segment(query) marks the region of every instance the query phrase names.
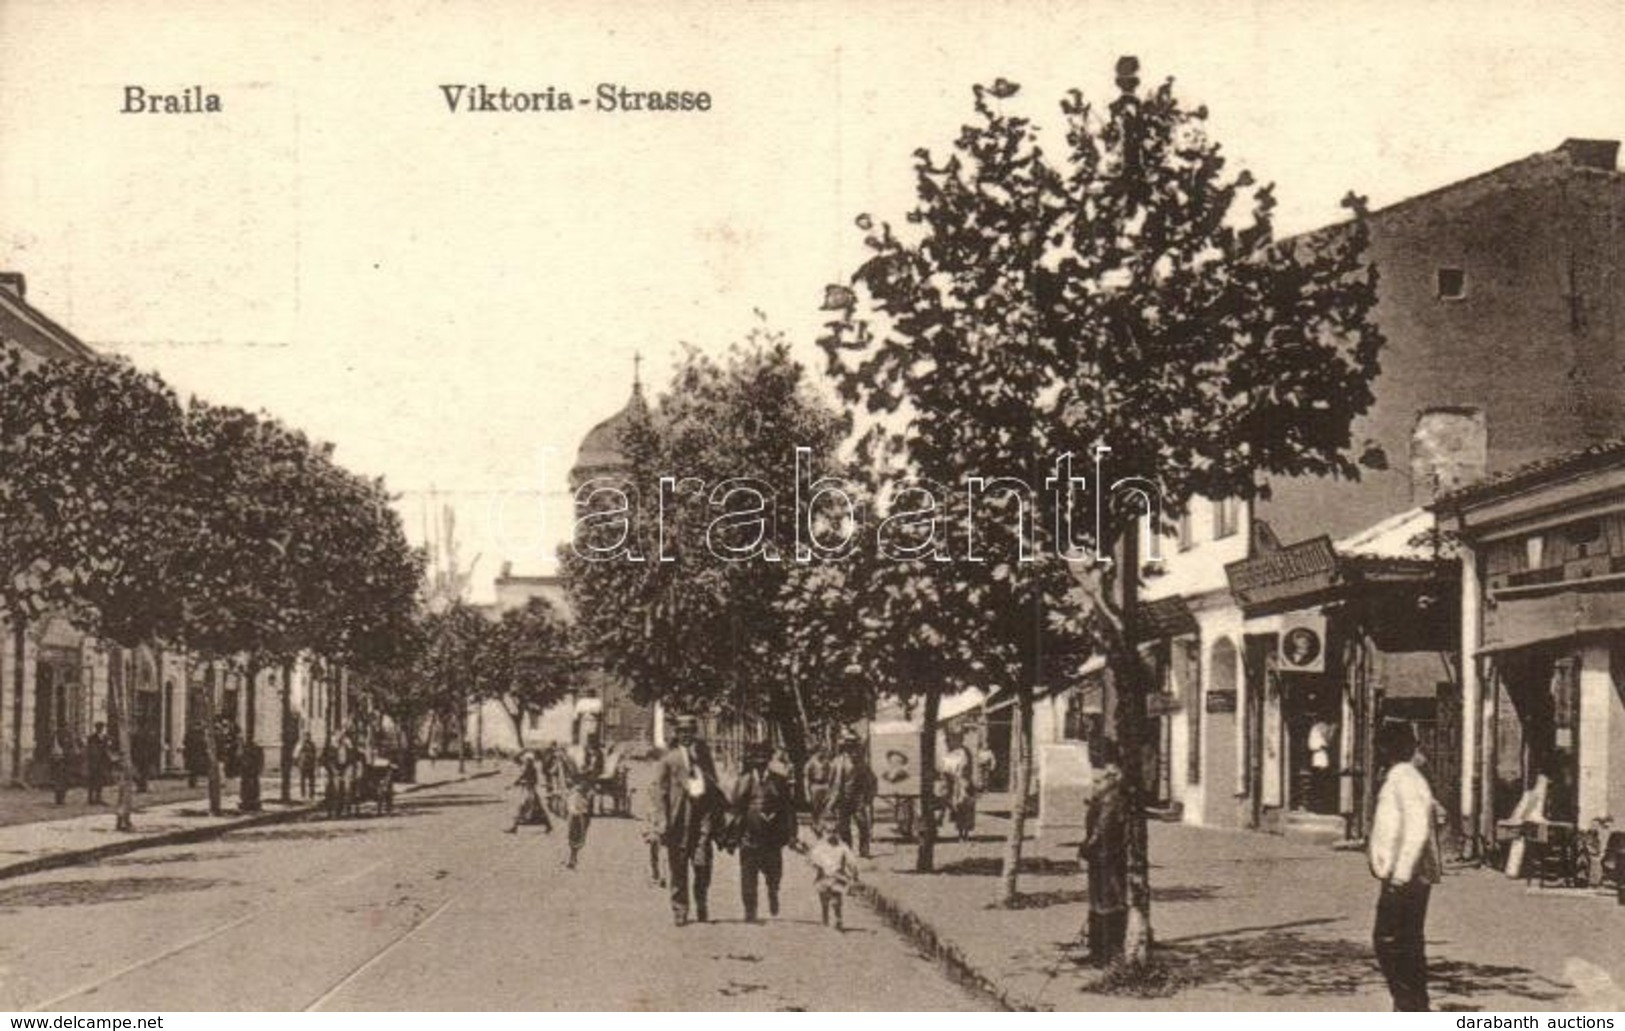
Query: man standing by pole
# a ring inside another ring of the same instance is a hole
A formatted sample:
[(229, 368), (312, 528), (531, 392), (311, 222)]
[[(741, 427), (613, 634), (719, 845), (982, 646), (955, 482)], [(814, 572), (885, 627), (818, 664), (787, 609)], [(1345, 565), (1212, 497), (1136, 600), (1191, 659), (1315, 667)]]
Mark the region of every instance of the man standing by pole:
[(692, 880), (692, 909), (695, 919), (702, 923), (708, 921), (708, 893), (711, 877), (712, 851), (712, 822), (720, 792), (708, 751), (697, 738), (698, 723), (693, 716), (678, 716), (674, 722), (674, 744), (661, 761), (657, 787), (660, 809), (657, 817), (662, 838), (667, 848), (673, 916), (677, 927), (686, 925), (690, 917)]

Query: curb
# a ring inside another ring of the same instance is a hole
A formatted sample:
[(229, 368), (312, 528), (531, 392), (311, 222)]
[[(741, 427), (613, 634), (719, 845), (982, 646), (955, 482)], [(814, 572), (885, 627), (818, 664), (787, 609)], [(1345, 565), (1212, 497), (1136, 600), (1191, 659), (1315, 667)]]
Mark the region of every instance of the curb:
[[(866, 882), (859, 881), (849, 888), (849, 894), (861, 901), (876, 913), (887, 926), (905, 938), (927, 958), (935, 962), (958, 984), (981, 995), (1000, 1009), (1009, 1012), (1039, 1012), (1044, 1008), (1011, 993), (969, 959), (961, 948), (946, 938), (928, 921), (911, 908)], [(806, 843), (798, 841), (797, 851), (808, 863)]]
[[(89, 848), (63, 851), (0, 866), (0, 881), (54, 869), (85, 864), (145, 849), (178, 844), (192, 844), (224, 836), (235, 831), (298, 821), (318, 814), (324, 808), (320, 802), (291, 807), (284, 810), (243, 817), (208, 826), (164, 832), (129, 838)], [(497, 775), (501, 770), (480, 771), (456, 778), (429, 784), (402, 785), (397, 788), (398, 795), (450, 786)]]

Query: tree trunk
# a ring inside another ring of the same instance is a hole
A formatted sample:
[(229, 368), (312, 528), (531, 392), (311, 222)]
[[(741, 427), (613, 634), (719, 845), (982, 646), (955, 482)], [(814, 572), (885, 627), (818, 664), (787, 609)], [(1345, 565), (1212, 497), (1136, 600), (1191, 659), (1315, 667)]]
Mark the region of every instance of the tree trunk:
[(261, 667), (257, 658), (247, 662), (245, 678), (245, 714), (242, 745), (257, 744), (257, 680)]
[(1137, 627), (1139, 587), (1139, 519), (1129, 517), (1125, 529), (1118, 572), (1123, 605), (1121, 615), (1122, 632), (1117, 665), (1112, 677), (1118, 686), (1116, 721), (1126, 812), (1124, 864), (1129, 907), (1122, 952), (1125, 963), (1143, 966), (1148, 960), (1152, 943), (1147, 826), (1145, 815), (1143, 774), (1145, 769), (1147, 685), (1144, 666), (1138, 650)]
[[(127, 670), (120, 668), (116, 687), (111, 696), (116, 702), (120, 764), (115, 829), (119, 831), (133, 831), (133, 769), (136, 758), (133, 753), (131, 720), (133, 715), (132, 686), (128, 681)], [(114, 647), (109, 660), (110, 664), (123, 664), (124, 658), (122, 648)]]
[(526, 746), (524, 740), (523, 729), (524, 711), (522, 705), (511, 708), (505, 703), (501, 703), (504, 712), (512, 722), (515, 734), (516, 749), (523, 751)]
[(1012, 907), (1018, 899), (1018, 880), (1026, 823), (1027, 798), (1031, 779), (1031, 761), (1027, 740), (1032, 720), (1033, 690), (1030, 684), (1017, 686), (1011, 730), (1012, 799), (1009, 831), (1004, 850), (996, 902), (1001, 907)]
[(217, 816), (223, 814), (223, 796), (222, 773), (219, 760), (219, 745), (217, 735), (217, 708), (215, 696), (216, 682), (214, 664), (211, 660), (207, 688), (203, 693), (204, 701), (204, 733), (207, 763), (208, 805), (210, 815)]
[(26, 684), (25, 670), (26, 648), (26, 621), (20, 616), (12, 615), (7, 617), (13, 621), (14, 675), (12, 761), (12, 782), (21, 785), (24, 781), (22, 756), (23, 752), (22, 730)]
[(418, 735), (418, 719), (402, 720), (399, 729), (402, 741), (401, 748), (401, 769), (397, 778), (401, 783), (416, 783), (416, 770)]
[(283, 805), (291, 805), (291, 786), (292, 764), (297, 748), (292, 720), (291, 697), (291, 684), (293, 672), (293, 662), (285, 659), (281, 671), (280, 700), (280, 721), (279, 734), (282, 745), (280, 756), (280, 800)]
[(468, 700), (465, 695), (460, 701), (458, 724), (457, 754), (458, 758), (458, 774), (466, 773), (467, 745), (467, 718)]
[(936, 797), (936, 740), (941, 696), (940, 689), (933, 687), (926, 690), (920, 746), (920, 818), (918, 830), (920, 836), (915, 867), (917, 872), (928, 873), (934, 871), (934, 850), (937, 826)]

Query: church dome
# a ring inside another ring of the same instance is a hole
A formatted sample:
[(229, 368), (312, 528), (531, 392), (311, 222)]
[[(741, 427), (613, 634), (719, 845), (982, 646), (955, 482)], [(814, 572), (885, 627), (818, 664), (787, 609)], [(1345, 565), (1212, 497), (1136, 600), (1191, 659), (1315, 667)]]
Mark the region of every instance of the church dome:
[(572, 480), (578, 483), (594, 476), (623, 469), (627, 463), (622, 447), (622, 436), (634, 413), (644, 405), (640, 384), (635, 382), (631, 398), (620, 411), (594, 426), (583, 439), (571, 475)]

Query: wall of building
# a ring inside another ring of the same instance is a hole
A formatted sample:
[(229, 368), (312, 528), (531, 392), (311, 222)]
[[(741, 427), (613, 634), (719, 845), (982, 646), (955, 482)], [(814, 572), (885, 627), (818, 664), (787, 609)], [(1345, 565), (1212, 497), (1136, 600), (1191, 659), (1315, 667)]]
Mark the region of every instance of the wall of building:
[[(1409, 443), (1419, 412), (1442, 405), (1481, 409), (1487, 424), (1490, 473), (1625, 434), (1625, 407), (1616, 402), (1625, 389), (1625, 281), (1620, 277), (1621, 234), (1625, 221), (1625, 175), (1576, 166), (1562, 152), (1534, 157), (1373, 214), (1371, 253), (1380, 277), (1376, 320), (1387, 337), (1373, 410), (1355, 425), (1352, 441), (1374, 440), (1383, 448), (1389, 468), (1365, 473), (1359, 483), (1313, 479), (1272, 481), (1273, 498), (1259, 503), (1257, 515), (1286, 543), (1325, 533), (1338, 537), (1430, 499), (1412, 492)], [(1465, 272), (1465, 294), (1457, 300), (1439, 297), (1439, 271), (1457, 267)]]

